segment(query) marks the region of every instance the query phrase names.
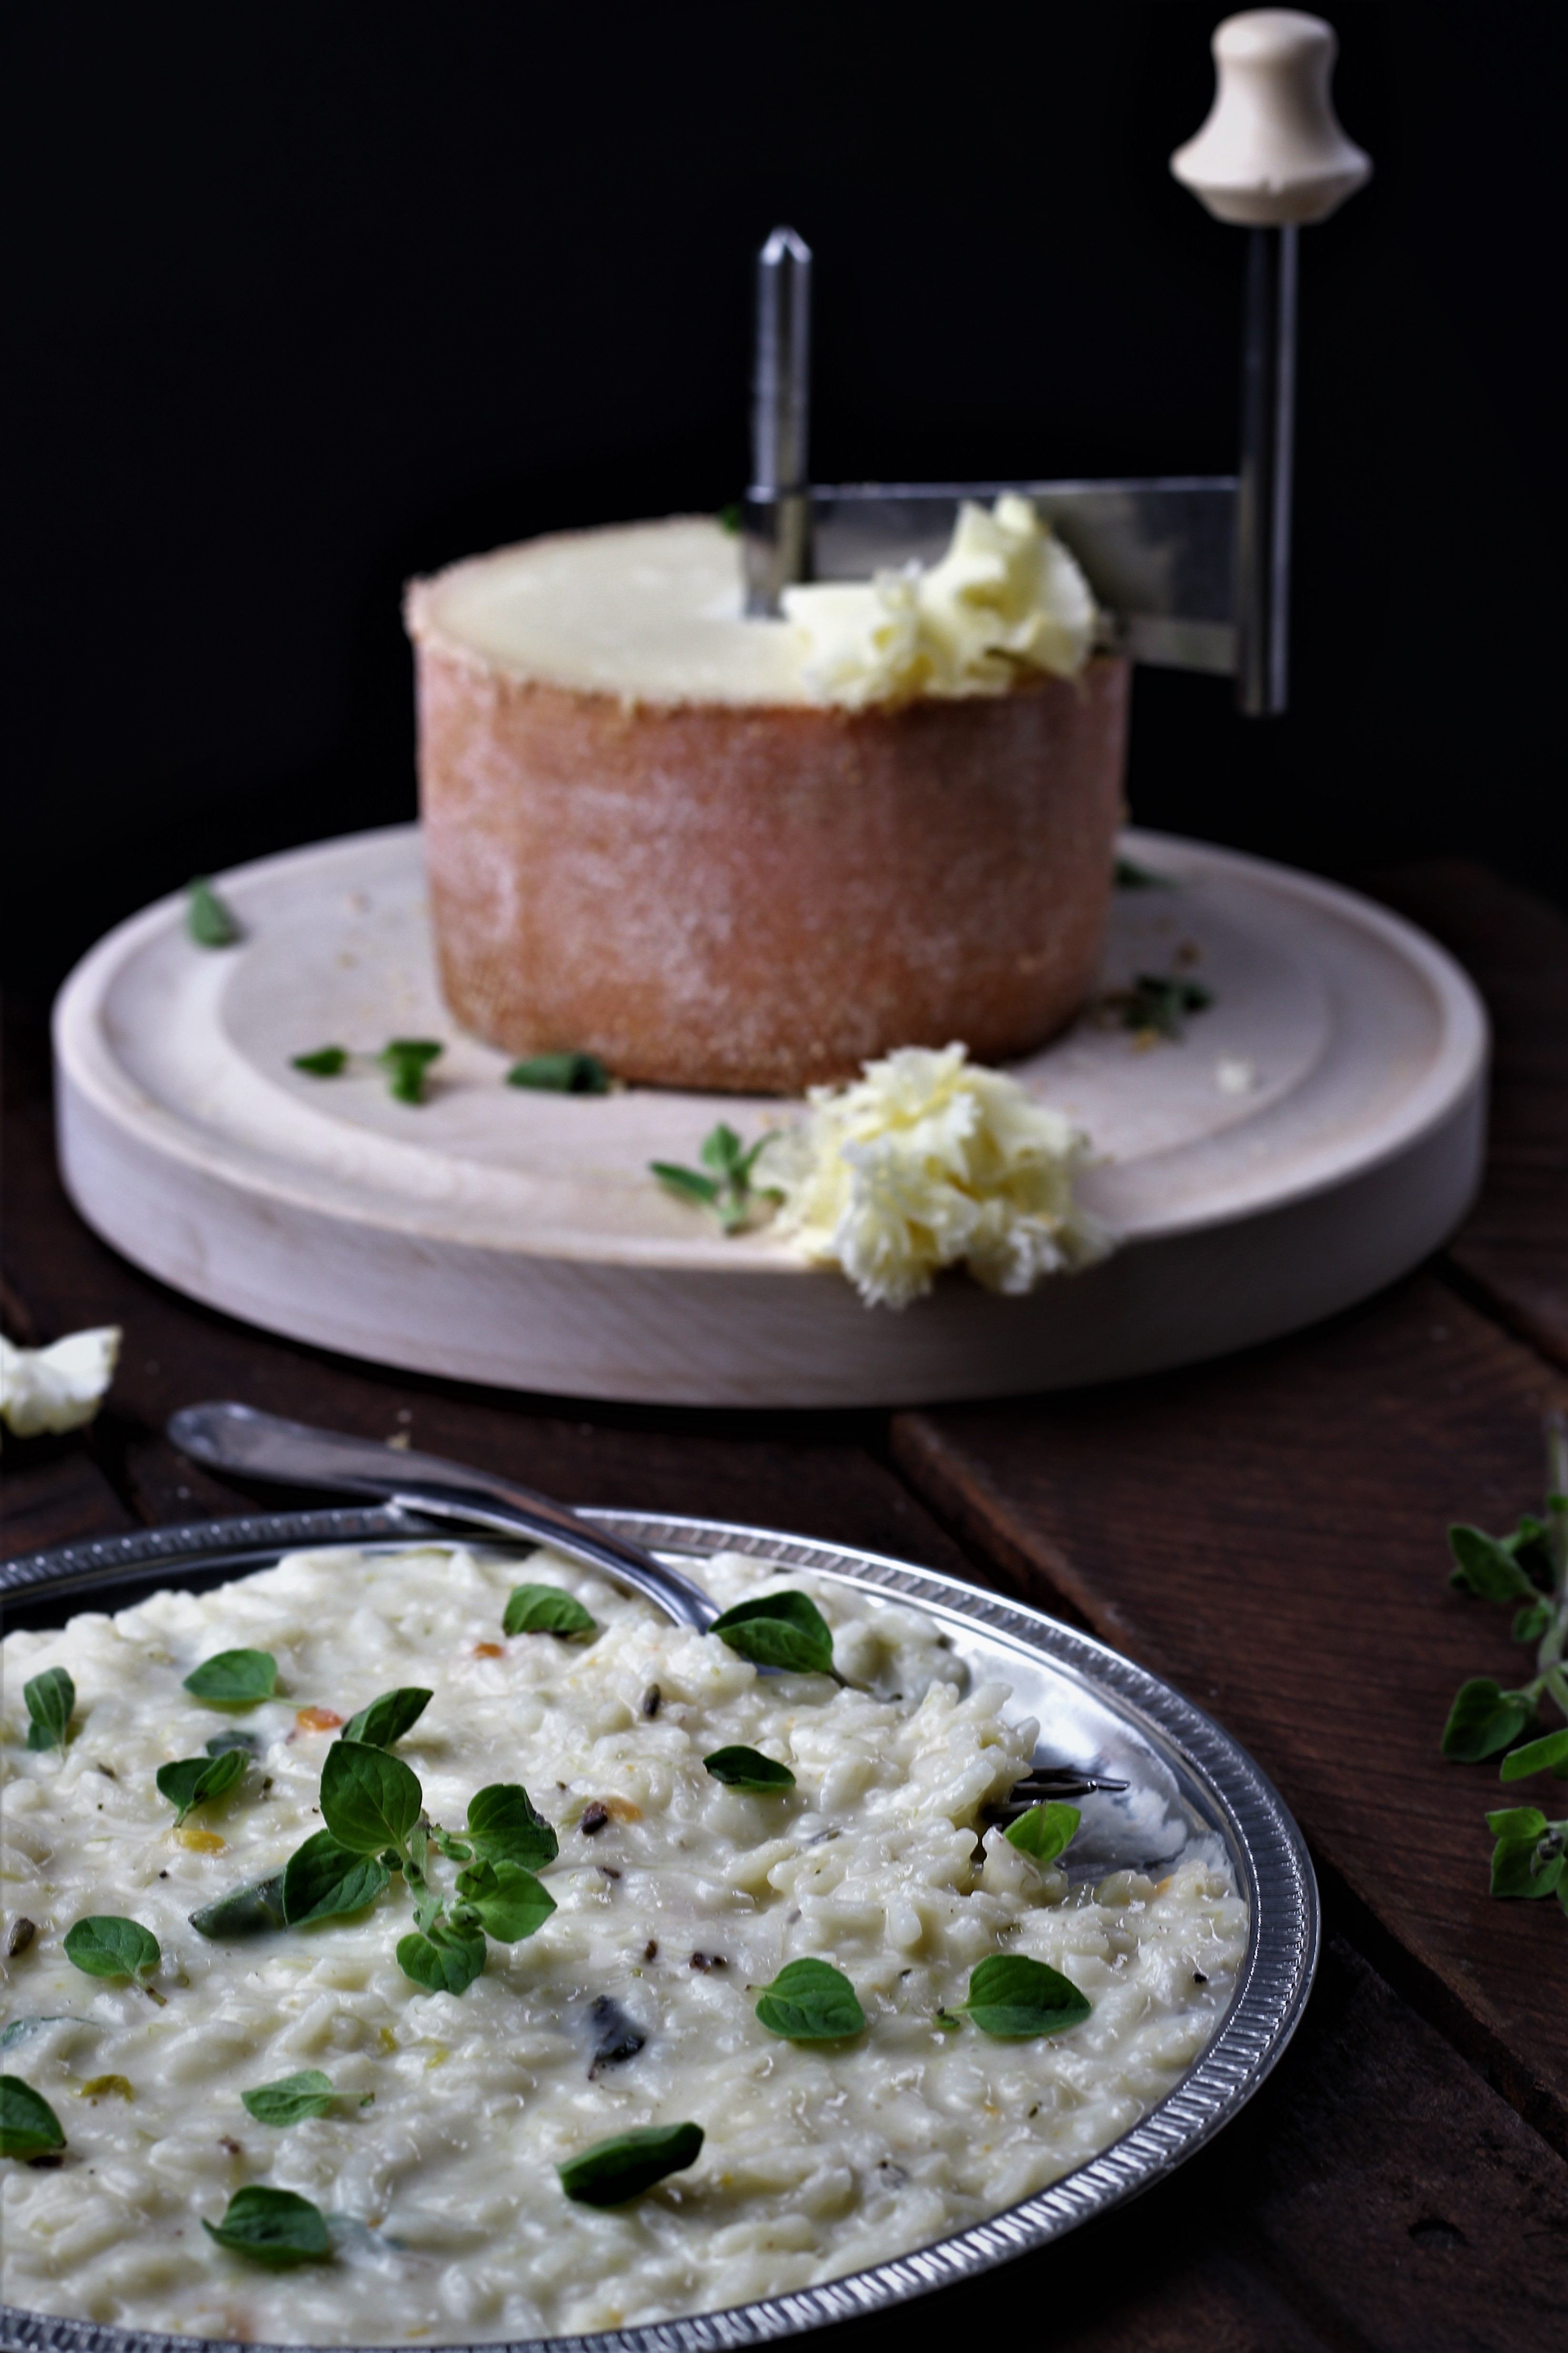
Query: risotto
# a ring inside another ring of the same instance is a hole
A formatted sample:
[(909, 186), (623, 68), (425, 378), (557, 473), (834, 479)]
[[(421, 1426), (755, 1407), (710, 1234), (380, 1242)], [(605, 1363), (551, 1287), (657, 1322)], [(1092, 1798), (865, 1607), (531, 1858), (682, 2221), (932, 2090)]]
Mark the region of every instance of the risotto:
[[(1221, 2020), (1247, 1947), (1247, 1906), (1217, 1861), (1077, 1884), (1066, 1855), (1034, 1857), (986, 1818), (1030, 1767), (1037, 1725), (1008, 1720), (1005, 1685), (973, 1683), (939, 1630), (915, 1609), (730, 1555), (695, 1569), (725, 1609), (786, 1588), (810, 1596), (831, 1630), (835, 1672), (761, 1672), (719, 1634), (696, 1635), (564, 1559), (442, 1545), (382, 1554), (311, 1551), (205, 1595), (177, 1592), (4, 1642), (5, 1984), (0, 2070), (57, 2121), (64, 2143), (0, 2163), (6, 2301), (132, 2328), (328, 2345), (468, 2341), (602, 2330), (744, 2303), (866, 2268), (1013, 2205), (1107, 2147), (1181, 2079)], [(1003, 1955), (1047, 1965), (1077, 2005), (1049, 2031), (996, 2033), (973, 1974)], [(341, 1873), (344, 1757), (392, 1820), (380, 1860), (366, 1831), (332, 1910), (308, 1920), (292, 1873), (287, 1926), (278, 1873), (312, 1839), (317, 1894)], [(572, 2161), (607, 2140), (685, 2125), (679, 2168), (613, 2203), (591, 2203)], [(308, 2202), (322, 2243), (286, 2268), (223, 2228), (236, 2193), (260, 2189)], [(796, 2040), (780, 1971), (801, 1960), (829, 1964), (864, 2023)], [(405, 1729), (406, 1707), (352, 1721), (384, 1693), (430, 1694)], [(29, 1735), (65, 1692), (69, 1722)], [(411, 1775), (420, 1821), (395, 1816)], [(510, 1606), (521, 1579), (552, 1593)]]

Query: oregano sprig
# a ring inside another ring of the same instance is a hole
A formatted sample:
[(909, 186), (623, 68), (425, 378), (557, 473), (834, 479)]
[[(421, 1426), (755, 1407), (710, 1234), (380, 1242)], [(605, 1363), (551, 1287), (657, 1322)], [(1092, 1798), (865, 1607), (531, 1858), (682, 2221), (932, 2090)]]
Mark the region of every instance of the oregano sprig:
[(668, 1191), (713, 1213), (726, 1235), (739, 1233), (751, 1220), (760, 1207), (774, 1207), (784, 1197), (776, 1188), (754, 1186), (752, 1176), (759, 1156), (773, 1137), (769, 1130), (748, 1148), (737, 1133), (721, 1121), (706, 1136), (700, 1148), (702, 1170), (660, 1161), (649, 1163), (650, 1171)]
[[(1444, 1756), (1468, 1764), (1500, 1757), (1499, 1778), (1509, 1785), (1545, 1773), (1568, 1781), (1568, 1724), (1542, 1724), (1542, 1710), (1549, 1705), (1568, 1720), (1568, 1423), (1555, 1414), (1548, 1421), (1548, 1487), (1543, 1517), (1523, 1514), (1510, 1535), (1496, 1537), (1466, 1524), (1449, 1527), (1450, 1583), (1462, 1591), (1513, 1609), (1512, 1638), (1535, 1648), (1534, 1674), (1506, 1689), (1492, 1677), (1474, 1677), (1460, 1686), (1440, 1738)], [(1489, 1812), (1486, 1820), (1496, 1842), (1491, 1861), (1491, 1894), (1502, 1897), (1541, 1898), (1555, 1893), (1568, 1914), (1568, 1820), (1552, 1820), (1537, 1806), (1516, 1806)]]

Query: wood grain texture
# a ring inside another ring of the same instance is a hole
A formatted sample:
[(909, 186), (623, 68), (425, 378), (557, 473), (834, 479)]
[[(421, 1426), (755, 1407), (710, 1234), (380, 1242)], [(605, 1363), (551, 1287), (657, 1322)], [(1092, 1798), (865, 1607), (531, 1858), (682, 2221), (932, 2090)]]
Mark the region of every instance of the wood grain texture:
[(895, 1458), (924, 1495), (1047, 1608), (1062, 1597), (1100, 1634), (1169, 1677), (1242, 1738), (1281, 1788), (1318, 1855), (1404, 1952), (1530, 2116), (1568, 2147), (1568, 1940), (1558, 1906), (1495, 1904), (1488, 1895), (1486, 1810), (1502, 1801), (1492, 1767), (1455, 1767), (1438, 1756), (1437, 1740), (1452, 1694), (1468, 1675), (1516, 1670), (1507, 1615), (1449, 1588), (1443, 1527), (1456, 1518), (1500, 1528), (1539, 1504), (1543, 1477), (1541, 1413), (1565, 1388), (1547, 1367), (1430, 1277), (1419, 1279), (1310, 1335), (1211, 1367), (1071, 1398), (897, 1418)]
[(1448, 1258), (1477, 1296), (1536, 1347), (1568, 1367), (1568, 916), (1468, 863), (1456, 860), (1376, 877), (1374, 895), (1434, 934), (1469, 972), (1484, 993), (1494, 1021), (1491, 1129), (1486, 1182), (1479, 1203), (1448, 1249)]

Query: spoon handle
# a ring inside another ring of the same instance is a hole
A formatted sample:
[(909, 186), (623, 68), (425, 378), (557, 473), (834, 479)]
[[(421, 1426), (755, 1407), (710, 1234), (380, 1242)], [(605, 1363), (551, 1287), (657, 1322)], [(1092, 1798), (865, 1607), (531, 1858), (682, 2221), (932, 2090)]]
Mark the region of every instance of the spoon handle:
[(441, 1458), (390, 1450), (383, 1444), (290, 1421), (232, 1401), (208, 1401), (183, 1409), (171, 1418), (167, 1434), (182, 1452), (208, 1467), (263, 1481), (374, 1496), (394, 1505), (461, 1525), (529, 1535), (638, 1591), (674, 1622), (704, 1630), (718, 1614), (717, 1606), (696, 1583), (637, 1546), (584, 1522), (569, 1507), (519, 1484)]

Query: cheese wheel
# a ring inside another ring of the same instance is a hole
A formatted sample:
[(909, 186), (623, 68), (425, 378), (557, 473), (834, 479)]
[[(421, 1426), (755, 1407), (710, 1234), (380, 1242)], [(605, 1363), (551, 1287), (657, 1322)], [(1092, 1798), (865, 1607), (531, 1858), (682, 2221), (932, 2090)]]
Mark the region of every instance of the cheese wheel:
[(442, 988), (459, 1023), (512, 1053), (584, 1049), (626, 1080), (700, 1089), (785, 1092), (852, 1075), (865, 1060), (901, 1045), (962, 1042), (990, 1062), (1036, 1048), (1073, 1016), (1096, 976), (1121, 809), (1128, 673), (1122, 659), (1099, 655), (1076, 681), (1033, 675), (1007, 691), (848, 710), (808, 700), (789, 625), (742, 617), (739, 543), (707, 519), (679, 520), (544, 538), (459, 565), (409, 589), (405, 617), (417, 651), (421, 818)]

